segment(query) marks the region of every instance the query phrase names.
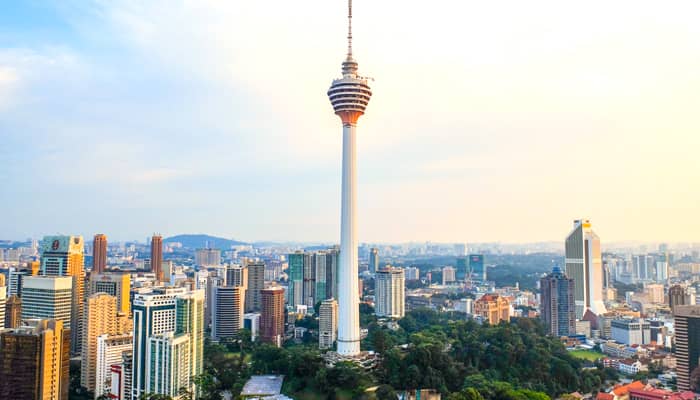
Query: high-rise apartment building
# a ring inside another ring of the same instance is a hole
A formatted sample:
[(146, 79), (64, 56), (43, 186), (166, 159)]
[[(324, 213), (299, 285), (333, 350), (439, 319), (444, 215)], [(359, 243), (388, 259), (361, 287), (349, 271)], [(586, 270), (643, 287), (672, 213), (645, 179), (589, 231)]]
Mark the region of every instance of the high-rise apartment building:
[(575, 320), (574, 282), (572, 278), (567, 277), (559, 267), (555, 266), (550, 274), (540, 280), (540, 316), (548, 329), (548, 333), (558, 337), (567, 336), (575, 334), (576, 325)]
[(399, 319), (404, 317), (405, 313), (405, 283), (404, 270), (400, 268), (389, 267), (379, 270), (375, 275), (375, 312), (377, 316)]
[(264, 262), (247, 262), (246, 264), (248, 272), (247, 281), (247, 285), (245, 295), (245, 312), (256, 312), (261, 310), (261, 291), (265, 286), (265, 281), (264, 277), (265, 273), (265, 266)]
[(284, 291), (283, 287), (272, 287), (261, 290), (262, 306), (260, 321), (260, 339), (264, 342), (270, 343), (280, 347), (284, 340), (284, 322), (285, 318)]
[(65, 330), (63, 322), (59, 320), (25, 320), (22, 327), (3, 331), (0, 335), (0, 398), (22, 400), (68, 400), (69, 385), (70, 333)]
[(4, 328), (16, 328), (20, 327), (21, 317), (21, 298), (16, 295), (11, 295), (7, 300), (5, 309), (5, 313)]
[(117, 302), (116, 297), (103, 293), (97, 293), (88, 297), (86, 301), (84, 319), (82, 326), (84, 330), (82, 337), (81, 358), (81, 385), (91, 391), (95, 392), (96, 382), (97, 360), (97, 337), (104, 335), (111, 335), (124, 332), (117, 332)]
[(245, 289), (240, 286), (222, 286), (213, 288), (211, 327), (211, 337), (215, 340), (220, 340), (230, 338), (234, 338), (243, 325)]
[(151, 239), (151, 271), (155, 273), (157, 282), (165, 282), (166, 278), (163, 273), (162, 265), (163, 261), (163, 249), (162, 236), (158, 235), (153, 235)]
[(50, 276), (27, 276), (24, 280), (22, 300), (21, 303), (21, 316), (22, 320), (29, 319), (54, 319), (62, 321), (64, 325), (61, 329), (68, 330), (72, 323), (72, 306), (73, 296), (72, 289), (73, 281), (72, 277)]
[(493, 325), (500, 323), (502, 321), (508, 322), (510, 318), (510, 303), (508, 299), (497, 294), (485, 294), (474, 302), (474, 314), (481, 317), (483, 321)]
[(379, 268), (379, 256), (378, 249), (376, 248), (372, 248), (370, 249), (369, 260), (369, 272), (372, 274), (376, 273)]
[(203, 248), (205, 249), (197, 249), (195, 253), (195, 261), (196, 265), (201, 266), (217, 266), (221, 264), (221, 249)]
[(663, 304), (665, 300), (664, 291), (664, 284), (646, 284), (644, 288), (645, 293), (647, 297), (647, 302), (655, 304)]
[(133, 339), (132, 332), (128, 333), (112, 335), (106, 334), (101, 335), (96, 338), (96, 345), (95, 384), (94, 393), (96, 398), (104, 394), (111, 395), (110, 399), (115, 398), (118, 394), (126, 392), (119, 385), (117, 390), (113, 390), (112, 388), (116, 382), (111, 382), (112, 366), (120, 366), (125, 355), (130, 355), (133, 349)]
[(88, 296), (98, 293), (106, 293), (117, 298), (117, 311), (130, 315), (130, 285), (131, 279), (130, 274), (117, 272), (107, 272), (105, 273), (91, 273), (89, 280)]
[(680, 391), (693, 390), (698, 390), (691, 386), (691, 373), (699, 366), (700, 354), (700, 306), (692, 305), (683, 306), (679, 305), (674, 309), (675, 347), (677, 382), (677, 386)]
[(78, 354), (82, 341), (82, 326), (84, 306), (84, 285), (85, 281), (84, 260), (84, 242), (82, 236), (45, 236), (42, 242), (40, 274), (47, 276), (70, 276), (73, 280), (72, 285), (71, 328), (71, 353)]
[(603, 299), (603, 273), (600, 238), (592, 231), (590, 220), (575, 220), (573, 229), (565, 240), (566, 275), (574, 280), (574, 297), (576, 305), (576, 315), (580, 320), (589, 311), (595, 316), (607, 312)]
[(95, 234), (93, 241), (93, 262), (92, 273), (101, 273), (106, 270), (107, 262), (107, 236), (103, 234)]
[(405, 273), (405, 279), (408, 280), (418, 280), (420, 277), (420, 271), (418, 268), (414, 267), (408, 267), (404, 269)]
[(332, 348), (337, 338), (338, 314), (338, 305), (336, 299), (329, 299), (322, 301), (319, 310), (319, 349), (328, 349)]

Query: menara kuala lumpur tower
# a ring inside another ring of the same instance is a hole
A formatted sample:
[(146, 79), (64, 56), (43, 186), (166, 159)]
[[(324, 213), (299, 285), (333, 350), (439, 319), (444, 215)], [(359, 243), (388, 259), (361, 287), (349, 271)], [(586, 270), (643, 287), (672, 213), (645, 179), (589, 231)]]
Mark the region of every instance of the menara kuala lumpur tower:
[(348, 1), (348, 50), (346, 58), (342, 64), (342, 78), (333, 81), (328, 95), (336, 114), (341, 118), (343, 125), (342, 197), (341, 204), (341, 239), (340, 244), (338, 301), (339, 307), (337, 352), (341, 356), (355, 356), (360, 354), (360, 336), (358, 286), (358, 255), (356, 221), (357, 186), (356, 167), (356, 131), (358, 118), (363, 114), (372, 94), (366, 78), (358, 75), (358, 65), (352, 55), (352, 0)]

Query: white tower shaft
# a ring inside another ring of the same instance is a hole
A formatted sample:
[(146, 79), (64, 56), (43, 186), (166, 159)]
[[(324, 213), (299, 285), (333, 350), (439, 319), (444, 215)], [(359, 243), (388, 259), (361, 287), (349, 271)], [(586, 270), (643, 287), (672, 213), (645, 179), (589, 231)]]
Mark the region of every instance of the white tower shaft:
[(338, 342), (337, 350), (340, 355), (351, 356), (360, 354), (359, 298), (358, 287), (358, 255), (356, 221), (356, 188), (357, 184), (356, 169), (356, 124), (343, 123), (343, 150), (341, 212), (341, 236), (339, 260), (339, 287), (338, 291), (339, 301)]

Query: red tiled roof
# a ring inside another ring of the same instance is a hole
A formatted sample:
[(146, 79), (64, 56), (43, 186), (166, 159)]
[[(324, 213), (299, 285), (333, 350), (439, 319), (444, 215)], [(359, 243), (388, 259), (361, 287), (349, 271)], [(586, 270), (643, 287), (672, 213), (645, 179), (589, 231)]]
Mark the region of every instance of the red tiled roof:
[(623, 396), (627, 394), (631, 389), (641, 389), (645, 387), (645, 384), (640, 381), (635, 381), (629, 384), (620, 386), (614, 389), (613, 390), (613, 394), (616, 396)]

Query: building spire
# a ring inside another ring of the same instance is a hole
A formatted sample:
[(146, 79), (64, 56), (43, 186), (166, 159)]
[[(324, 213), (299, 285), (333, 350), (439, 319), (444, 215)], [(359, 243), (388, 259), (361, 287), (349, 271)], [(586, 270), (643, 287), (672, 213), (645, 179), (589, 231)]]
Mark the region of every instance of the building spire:
[(352, 59), (352, 0), (348, 0), (348, 37), (347, 35), (348, 43), (348, 51), (347, 55), (348, 59)]

